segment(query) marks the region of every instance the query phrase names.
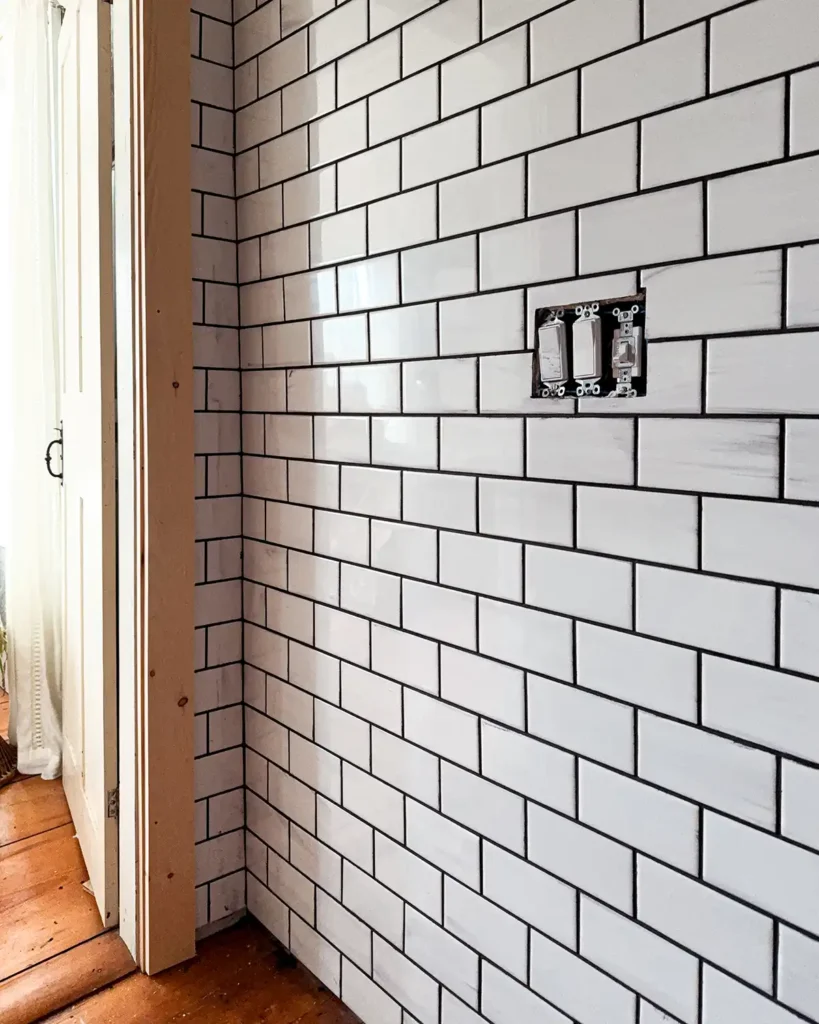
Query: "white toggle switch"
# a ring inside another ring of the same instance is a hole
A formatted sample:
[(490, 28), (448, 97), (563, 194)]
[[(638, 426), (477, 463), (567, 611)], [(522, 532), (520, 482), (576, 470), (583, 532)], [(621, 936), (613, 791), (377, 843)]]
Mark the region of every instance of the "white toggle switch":
[(557, 393), (561, 387), (565, 385), (568, 375), (567, 342), (567, 326), (560, 318), (546, 321), (538, 330), (538, 354), (540, 382), (549, 393)]

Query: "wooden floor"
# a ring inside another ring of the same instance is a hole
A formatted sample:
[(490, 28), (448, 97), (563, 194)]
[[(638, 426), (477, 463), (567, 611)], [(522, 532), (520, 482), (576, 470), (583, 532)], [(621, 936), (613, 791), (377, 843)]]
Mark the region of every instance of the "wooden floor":
[(202, 942), (196, 959), (153, 978), (136, 973), (67, 1010), (46, 1019), (49, 1024), (168, 1024), (189, 1020), (194, 1024), (357, 1024), (358, 1018), (340, 1004), (336, 998), (293, 960), (257, 923), (249, 919), (231, 929)]
[[(5, 1024), (26, 1024), (135, 969), (131, 959), (117, 935), (106, 935), (93, 897), (82, 886), (88, 877), (60, 780), (46, 782), (37, 777), (22, 777), (0, 789), (0, 1020)], [(8, 698), (0, 693), (0, 734), (7, 736)]]

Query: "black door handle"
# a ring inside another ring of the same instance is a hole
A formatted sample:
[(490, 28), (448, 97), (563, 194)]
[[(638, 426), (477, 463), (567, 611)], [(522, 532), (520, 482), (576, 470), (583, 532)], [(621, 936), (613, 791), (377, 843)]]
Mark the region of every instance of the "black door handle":
[(63, 476), (62, 467), (58, 473), (52, 467), (52, 450), (57, 446), (61, 447), (60, 461), (62, 465), (63, 430), (62, 425), (57, 430), (58, 438), (52, 441), (47, 447), (45, 457), (45, 461), (48, 473), (54, 478), (58, 479), (62, 482)]

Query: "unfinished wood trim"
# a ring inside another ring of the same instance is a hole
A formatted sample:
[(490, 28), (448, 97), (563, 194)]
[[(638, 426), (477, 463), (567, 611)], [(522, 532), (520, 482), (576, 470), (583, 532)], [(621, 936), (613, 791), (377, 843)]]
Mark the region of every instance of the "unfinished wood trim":
[(120, 703), (122, 935), (142, 971), (156, 973), (193, 956), (195, 949), (194, 790), (193, 778), (194, 724), (194, 469), (189, 126), (190, 95), (189, 8), (176, 0), (130, 0), (113, 5), (117, 158), (117, 254), (120, 511)]

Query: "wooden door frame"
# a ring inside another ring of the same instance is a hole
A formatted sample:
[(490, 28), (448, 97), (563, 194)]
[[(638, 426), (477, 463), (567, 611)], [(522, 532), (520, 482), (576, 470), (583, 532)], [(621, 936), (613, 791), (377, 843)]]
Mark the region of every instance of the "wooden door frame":
[(195, 949), (194, 783), (194, 498), (193, 355), (191, 298), (189, 4), (180, 0), (116, 0), (112, 3), (115, 107), (115, 236), (117, 301), (119, 698), (120, 781), (120, 933), (141, 970), (153, 974), (193, 956)]

